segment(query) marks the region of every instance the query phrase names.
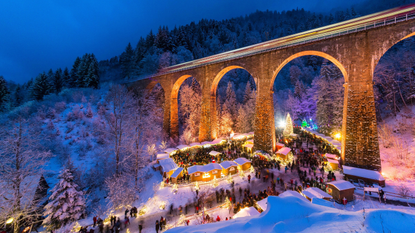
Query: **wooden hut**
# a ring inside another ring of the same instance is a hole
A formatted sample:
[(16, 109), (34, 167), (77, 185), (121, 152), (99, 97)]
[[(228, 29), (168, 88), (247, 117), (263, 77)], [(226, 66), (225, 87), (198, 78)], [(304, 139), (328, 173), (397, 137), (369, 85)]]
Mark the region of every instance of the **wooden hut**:
[(248, 144), (244, 144), (243, 146), (245, 149), (247, 153), (252, 153), (252, 150), (254, 146), (253, 144), (247, 143)]
[(183, 169), (184, 168), (180, 167), (178, 168), (174, 171), (170, 177), (171, 182), (173, 183), (177, 183), (178, 179), (180, 179), (183, 175)]
[(215, 157), (221, 154), (221, 152), (213, 151), (212, 151), (208, 154), (214, 156)]
[(198, 165), (193, 166), (188, 168), (188, 173), (190, 177), (191, 182), (198, 181), (209, 181), (213, 180), (214, 177), (219, 178), (221, 178), (222, 172), (222, 168), (219, 164), (215, 163), (211, 163), (204, 166)]
[(165, 177), (170, 177), (170, 176), (178, 167), (174, 161), (173, 159), (169, 158), (167, 159), (159, 160), (158, 163), (160, 164), (161, 168), (161, 174)]
[(366, 182), (367, 183), (376, 183), (383, 187), (385, 187), (385, 180), (383, 176), (378, 172), (377, 171), (369, 170), (358, 168), (347, 166), (343, 166), (343, 172), (345, 176), (346, 177), (350, 179), (356, 180), (360, 179)]
[(170, 155), (174, 155), (177, 151), (179, 149), (175, 148), (168, 148), (164, 150), (164, 152)]
[(308, 188), (302, 191), (302, 194), (310, 201), (312, 201), (313, 198), (317, 198), (324, 199), (329, 201), (329, 200), (333, 197), (328, 194), (320, 189), (315, 187), (310, 187), (312, 188)]
[(225, 176), (229, 174), (231, 174), (232, 175), (237, 173), (237, 168), (238, 164), (237, 164), (233, 161), (225, 161), (220, 164), (220, 165), (222, 168), (222, 172)]
[(327, 164), (330, 165), (333, 170), (337, 170), (338, 169), (339, 161), (336, 159), (326, 159), (328, 160)]
[(291, 148), (285, 147), (284, 147), (280, 149), (276, 152), (276, 155), (280, 158), (284, 160), (286, 160), (290, 157), (288, 156), (293, 154), (292, 153)]
[(276, 143), (276, 145), (277, 151), (286, 146), (282, 143)]
[(157, 162), (164, 159), (168, 159), (169, 158), (169, 154), (165, 153), (160, 153), (162, 154), (157, 154)]
[(244, 171), (249, 169), (251, 166), (251, 161), (245, 158), (241, 157), (242, 158), (235, 159), (234, 161), (238, 166), (239, 167)]
[(188, 145), (181, 145), (177, 146), (177, 150), (178, 149), (182, 151), (189, 149), (191, 147)]
[(197, 142), (193, 142), (195, 143), (191, 143), (190, 146), (191, 147), (201, 147), (202, 146), (201, 143)]
[(342, 180), (337, 180), (339, 181), (334, 181), (327, 184), (328, 186), (328, 192), (336, 201), (341, 202), (342, 202), (343, 198), (346, 198), (348, 202), (353, 201), (354, 197), (353, 198), (355, 186), (348, 181)]

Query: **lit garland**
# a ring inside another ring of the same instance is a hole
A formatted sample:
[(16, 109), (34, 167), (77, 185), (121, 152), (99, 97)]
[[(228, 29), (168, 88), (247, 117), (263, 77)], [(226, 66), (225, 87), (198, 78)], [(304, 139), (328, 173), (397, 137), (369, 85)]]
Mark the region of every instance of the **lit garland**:
[(81, 230), (81, 226), (78, 221), (76, 222), (75, 223), (72, 229), (71, 228), (71, 232), (79, 232)]
[(164, 210), (166, 206), (166, 202), (164, 201), (163, 200), (160, 204), (160, 208), (159, 206), (160, 210)]
[(139, 216), (140, 216), (144, 215), (147, 211), (147, 207), (144, 205), (143, 206), (140, 210), (139, 212)]
[(218, 186), (219, 185), (217, 181), (216, 176), (214, 176), (213, 183), (212, 185), (214, 188)]
[(199, 190), (199, 188), (200, 190), (199, 185), (197, 180), (195, 183), (195, 190)]
[(233, 181), (232, 174), (231, 176), (230, 172), (227, 178), (228, 183), (232, 183)]
[(160, 184), (160, 189), (164, 188), (165, 186), (165, 182), (163, 180)]
[(172, 191), (173, 193), (177, 193), (178, 189), (178, 186), (176, 182), (173, 186)]

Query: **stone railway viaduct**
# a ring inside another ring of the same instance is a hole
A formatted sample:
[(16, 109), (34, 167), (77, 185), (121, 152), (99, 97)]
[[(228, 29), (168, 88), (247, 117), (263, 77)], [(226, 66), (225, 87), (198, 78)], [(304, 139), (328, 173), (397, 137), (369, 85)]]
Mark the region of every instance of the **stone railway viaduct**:
[[(380, 59), (387, 50), (400, 41), (415, 34), (415, 6), (411, 5), (363, 17), (297, 34), (201, 59), (167, 68), (152, 76), (147, 79), (132, 82), (129, 88), (143, 88), (152, 89), (158, 82), (165, 91), (164, 119), (163, 128), (171, 137), (179, 137), (178, 108), (178, 92), (183, 81), (190, 77), (194, 77), (199, 83), (202, 89), (201, 118), (199, 137), (200, 141), (212, 140), (218, 137), (218, 133), (213, 126), (216, 122), (216, 92), (219, 81), (229, 71), (235, 69), (243, 69), (250, 73), (256, 82), (257, 94), (255, 116), (255, 127), (254, 148), (266, 151), (274, 150), (276, 145), (273, 104), (273, 84), (280, 70), (288, 63), (296, 58), (309, 55), (320, 56), (334, 63), (342, 72), (344, 79), (344, 100), (342, 134), (342, 145), (341, 156), (343, 164), (376, 170), (380, 170), (381, 163), (380, 159), (373, 86), (373, 76), (375, 68)], [(325, 31), (325, 28), (333, 28)]]

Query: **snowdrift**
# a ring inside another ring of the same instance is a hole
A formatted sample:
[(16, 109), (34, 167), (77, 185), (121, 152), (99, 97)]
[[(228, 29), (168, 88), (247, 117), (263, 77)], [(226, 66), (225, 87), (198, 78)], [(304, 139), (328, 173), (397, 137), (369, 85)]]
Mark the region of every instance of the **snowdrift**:
[(194, 226), (185, 226), (172, 229), (165, 232), (172, 233), (180, 233), (213, 232), (221, 233), (242, 232), (259, 232), (263, 233), (270, 232), (337, 232), (383, 232), (415, 232), (415, 215), (411, 215), (404, 212), (385, 210), (379, 210), (367, 211), (364, 219), (362, 211), (355, 212), (351, 212), (314, 204), (303, 198), (301, 199), (295, 196), (277, 197), (270, 196), (268, 199), (268, 208), (258, 216), (252, 217), (244, 217), (227, 221), (216, 223)]

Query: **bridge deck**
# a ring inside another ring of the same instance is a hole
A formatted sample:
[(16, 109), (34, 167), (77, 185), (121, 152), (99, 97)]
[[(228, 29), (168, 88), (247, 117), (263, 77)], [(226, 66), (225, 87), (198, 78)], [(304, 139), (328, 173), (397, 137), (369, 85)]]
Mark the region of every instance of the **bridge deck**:
[(272, 40), (237, 49), (203, 58), (191, 61), (168, 67), (150, 77), (155, 77), (166, 74), (195, 68), (215, 63), (231, 60), (256, 54), (280, 49), (307, 43), (328, 38), (335, 37), (359, 31), (366, 30), (399, 22), (409, 20), (415, 18), (415, 4), (396, 8), (372, 14), (349, 20), (303, 32)]

